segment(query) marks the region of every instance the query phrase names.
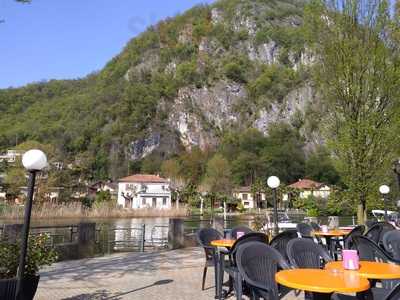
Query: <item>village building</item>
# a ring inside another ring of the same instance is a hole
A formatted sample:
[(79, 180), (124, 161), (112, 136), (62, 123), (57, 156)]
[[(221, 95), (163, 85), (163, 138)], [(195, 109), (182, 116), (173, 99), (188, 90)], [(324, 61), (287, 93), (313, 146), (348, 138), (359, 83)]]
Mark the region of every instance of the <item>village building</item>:
[[(295, 189), (299, 191), (299, 198), (301, 199), (305, 199), (311, 196), (318, 198), (327, 199), (332, 191), (331, 187), (324, 183), (317, 182), (309, 179), (300, 179), (300, 180), (288, 186), (290, 188)], [(285, 201), (289, 200), (289, 195), (284, 193), (283, 198), (284, 202)]]
[(18, 157), (21, 157), (24, 153), (24, 151), (18, 150), (7, 150), (7, 152), (2, 154), (0, 154), (0, 162), (2, 162), (4, 161), (8, 163), (15, 163)]
[(145, 208), (170, 209), (172, 207), (171, 198), (170, 181), (157, 175), (141, 174), (136, 174), (118, 180), (118, 205), (119, 205), (125, 208), (132, 208), (134, 209)]
[(245, 209), (249, 209), (258, 208), (257, 203), (259, 203), (259, 205), (262, 205), (262, 201), (266, 201), (266, 197), (265, 193), (258, 193), (254, 194), (251, 190), (251, 186), (244, 186), (246, 187), (242, 187), (236, 188), (233, 192), (233, 197), (241, 201), (242, 204)]
[(98, 181), (88, 186), (88, 190), (89, 196), (95, 197), (97, 193), (102, 192), (109, 192), (112, 198), (117, 198), (118, 189), (118, 185), (117, 184), (110, 181)]

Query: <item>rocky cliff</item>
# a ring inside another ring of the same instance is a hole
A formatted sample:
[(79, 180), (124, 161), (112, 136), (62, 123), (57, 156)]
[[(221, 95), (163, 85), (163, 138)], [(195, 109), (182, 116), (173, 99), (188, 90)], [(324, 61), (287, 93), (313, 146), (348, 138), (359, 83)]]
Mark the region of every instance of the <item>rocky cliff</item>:
[[(129, 43), (121, 54), (111, 60), (103, 70), (84, 79), (73, 81), (56, 81), (30, 85), (24, 88), (0, 90), (0, 100), (5, 113), (0, 118), (0, 146), (6, 148), (13, 144), (17, 135), (22, 140), (34, 139), (55, 145), (69, 159), (92, 157), (87, 164), (93, 169), (104, 165), (110, 170), (126, 164), (126, 159), (139, 161), (153, 152), (164, 158), (171, 154), (198, 146), (203, 149), (215, 146), (224, 132), (254, 127), (267, 135), (269, 128), (278, 122), (286, 122), (300, 129), (308, 148), (319, 142), (315, 114), (320, 110), (308, 74), (308, 68), (315, 59), (305, 45), (301, 33), (304, 0), (221, 0), (210, 6), (198, 6), (183, 14), (155, 25)], [(45, 128), (35, 126), (35, 122), (46, 124)]]

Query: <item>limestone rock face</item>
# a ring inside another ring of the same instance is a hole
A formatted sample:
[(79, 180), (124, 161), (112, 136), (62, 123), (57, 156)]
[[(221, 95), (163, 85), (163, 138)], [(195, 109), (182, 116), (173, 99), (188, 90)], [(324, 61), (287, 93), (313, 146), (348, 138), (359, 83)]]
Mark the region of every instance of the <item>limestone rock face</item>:
[(226, 127), (238, 122), (238, 116), (234, 109), (236, 104), (247, 95), (243, 86), (237, 84), (224, 81), (220, 81), (212, 87), (205, 87), (198, 89), (194, 87), (181, 89), (170, 110), (170, 114), (167, 123), (179, 133), (180, 140), (185, 147), (189, 149), (193, 146), (198, 146), (204, 149), (217, 143), (217, 134)]

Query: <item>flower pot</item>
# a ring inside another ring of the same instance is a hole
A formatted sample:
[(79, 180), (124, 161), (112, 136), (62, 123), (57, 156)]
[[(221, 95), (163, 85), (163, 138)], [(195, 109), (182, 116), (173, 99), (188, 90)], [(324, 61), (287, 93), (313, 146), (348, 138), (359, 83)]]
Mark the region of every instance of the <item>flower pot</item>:
[[(22, 279), (21, 288), (21, 295), (18, 300), (33, 300), (35, 295), (40, 277), (39, 275), (37, 276), (30, 275), (26, 276)], [(16, 277), (11, 279), (4, 279), (0, 280), (0, 299), (10, 299), (14, 300), (16, 291), (17, 281)]]

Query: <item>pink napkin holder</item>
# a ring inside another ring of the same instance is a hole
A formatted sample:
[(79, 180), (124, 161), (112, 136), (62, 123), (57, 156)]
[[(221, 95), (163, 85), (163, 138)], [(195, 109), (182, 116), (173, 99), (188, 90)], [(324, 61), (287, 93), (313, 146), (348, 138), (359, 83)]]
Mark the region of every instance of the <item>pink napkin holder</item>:
[(327, 233), (329, 230), (328, 226), (326, 225), (322, 225), (321, 228), (322, 232)]
[(344, 250), (342, 251), (343, 261), (343, 268), (347, 270), (358, 270), (359, 268), (359, 257), (357, 251), (358, 250)]
[(236, 234), (236, 238), (238, 239), (243, 236), (245, 235), (245, 233), (241, 231), (238, 231)]

